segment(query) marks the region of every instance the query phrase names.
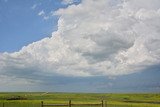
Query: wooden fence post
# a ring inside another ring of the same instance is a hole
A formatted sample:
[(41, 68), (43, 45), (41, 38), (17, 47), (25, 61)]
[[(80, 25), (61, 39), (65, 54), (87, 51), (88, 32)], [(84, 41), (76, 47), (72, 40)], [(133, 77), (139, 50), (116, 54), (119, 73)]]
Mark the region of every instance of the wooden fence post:
[(41, 107), (43, 107), (43, 101), (41, 101)]
[(69, 107), (71, 107), (71, 100), (69, 100)]
[(2, 107), (4, 107), (4, 103), (3, 101)]
[(107, 107), (107, 101), (105, 101), (105, 107)]
[(104, 105), (103, 99), (102, 101), (102, 106), (101, 107), (105, 106)]

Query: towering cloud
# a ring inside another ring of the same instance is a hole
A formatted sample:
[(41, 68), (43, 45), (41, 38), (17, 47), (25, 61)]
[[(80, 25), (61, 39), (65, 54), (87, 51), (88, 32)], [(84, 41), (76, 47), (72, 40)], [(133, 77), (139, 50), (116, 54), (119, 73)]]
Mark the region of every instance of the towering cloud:
[(141, 71), (153, 65), (160, 65), (160, 0), (82, 0), (81, 4), (75, 5), (70, 5), (66, 8), (60, 9), (53, 14), (60, 16), (58, 23), (58, 30), (52, 33), (52, 36), (33, 43), (23, 47), (20, 51), (12, 53), (0, 53), (0, 75), (5, 77), (11, 75), (16, 78), (20, 78), (33, 79), (39, 75), (52, 75), (75, 76), (95, 76), (99, 75), (112, 76), (116, 76), (129, 74)]

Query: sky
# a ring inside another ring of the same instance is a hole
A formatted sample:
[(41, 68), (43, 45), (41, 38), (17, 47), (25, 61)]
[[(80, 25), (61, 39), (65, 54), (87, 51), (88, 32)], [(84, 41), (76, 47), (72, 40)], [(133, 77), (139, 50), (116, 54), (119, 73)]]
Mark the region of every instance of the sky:
[[(57, 29), (57, 24), (58, 18), (57, 16), (53, 17), (50, 17), (50, 18), (46, 20), (43, 18), (47, 17), (46, 18), (50, 15), (51, 15), (50, 11), (54, 11), (58, 9), (60, 7), (66, 7), (65, 5), (61, 4), (62, 3), (58, 0), (56, 0), (56, 2), (53, 0), (14, 0), (16, 1), (10, 0), (0, 0), (0, 30), (1, 28), (0, 33), (1, 37), (0, 42), (0, 52), (6, 52), (4, 51), (10, 52), (14, 52), (20, 50), (22, 47), (27, 45), (35, 41), (37, 41), (47, 36), (51, 36), (51, 33), (55, 30)], [(40, 15), (41, 12), (45, 12), (45, 14), (42, 14)]]
[(34, 91), (65, 92), (84, 92), (107, 93), (113, 92), (117, 93), (122, 92), (160, 92), (160, 77), (159, 79), (160, 71), (160, 0), (13, 0), (0, 0), (0, 87), (0, 91), (25, 91), (29, 92)]

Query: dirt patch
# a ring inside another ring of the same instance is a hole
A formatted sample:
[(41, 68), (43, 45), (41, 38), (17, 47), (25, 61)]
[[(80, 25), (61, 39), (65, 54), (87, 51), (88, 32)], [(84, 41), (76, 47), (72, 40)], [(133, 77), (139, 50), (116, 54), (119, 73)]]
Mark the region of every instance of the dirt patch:
[(6, 98), (6, 100), (27, 100), (27, 98), (19, 96), (13, 96), (9, 98)]

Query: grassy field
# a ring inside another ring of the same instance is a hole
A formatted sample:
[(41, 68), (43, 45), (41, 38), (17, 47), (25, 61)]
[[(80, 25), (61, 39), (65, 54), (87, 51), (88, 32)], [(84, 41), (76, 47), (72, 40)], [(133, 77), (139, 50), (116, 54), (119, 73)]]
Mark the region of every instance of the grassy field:
[[(86, 93), (38, 93), (40, 92), (34, 93), (24, 93), (20, 92), (22, 93), (0, 93), (0, 107), (3, 107), (3, 103), (4, 103), (4, 107), (41, 107), (41, 101), (44, 101), (45, 104), (67, 104), (68, 102), (68, 100), (72, 100), (72, 103), (75, 104), (85, 104), (92, 103), (90, 104), (101, 103), (102, 98), (104, 101), (105, 99), (105, 107), (160, 107), (160, 94), (111, 94), (113, 93), (108, 94), (104, 94)], [(7, 99), (16, 97), (20, 97), (19, 96), (23, 98), (27, 98), (24, 100), (5, 100)], [(79, 107), (77, 106), (71, 106), (74, 107)], [(97, 107), (102, 107), (100, 106), (94, 106)]]

